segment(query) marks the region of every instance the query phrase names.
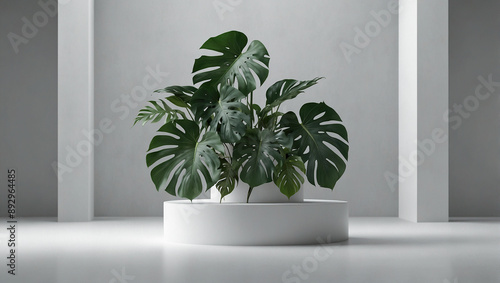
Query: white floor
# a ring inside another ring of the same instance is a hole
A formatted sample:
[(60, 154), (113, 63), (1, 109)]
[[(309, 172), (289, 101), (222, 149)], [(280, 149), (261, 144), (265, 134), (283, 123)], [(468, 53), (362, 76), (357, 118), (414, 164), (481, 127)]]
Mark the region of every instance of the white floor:
[[(0, 272), (0, 282), (46, 283), (59, 282), (153, 283), (158, 282), (221, 282), (291, 282), (343, 282), (468, 283), (500, 283), (500, 221), (487, 221), (413, 224), (394, 218), (350, 218), (350, 241), (336, 244), (311, 246), (243, 247), (178, 245), (165, 243), (162, 239), (162, 218), (99, 218), (89, 223), (58, 223), (53, 219), (23, 218), (18, 222), (16, 276), (8, 275), (5, 260), (7, 253), (7, 230), (2, 227), (0, 255), (4, 259)], [(6, 219), (0, 219), (2, 223), (6, 225)]]

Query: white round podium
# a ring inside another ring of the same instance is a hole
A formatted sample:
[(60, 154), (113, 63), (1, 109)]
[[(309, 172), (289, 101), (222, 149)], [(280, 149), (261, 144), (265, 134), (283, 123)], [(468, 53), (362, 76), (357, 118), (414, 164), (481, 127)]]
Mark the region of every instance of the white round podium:
[(191, 202), (186, 200), (168, 201), (164, 202), (164, 234), (167, 241), (175, 243), (211, 245), (297, 245), (320, 244), (343, 241), (348, 239), (348, 205), (346, 201), (326, 200), (317, 200), (307, 199), (302, 202), (272, 203), (222, 203), (212, 200), (195, 200)]

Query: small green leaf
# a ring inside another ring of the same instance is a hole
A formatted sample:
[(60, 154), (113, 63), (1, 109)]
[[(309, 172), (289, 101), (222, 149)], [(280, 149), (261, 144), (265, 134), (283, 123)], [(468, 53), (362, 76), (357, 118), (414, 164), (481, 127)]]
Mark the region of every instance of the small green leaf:
[(304, 181), (303, 173), (304, 175), (306, 171), (305, 166), (300, 156), (294, 155), (288, 155), (288, 157), (284, 158), (283, 161), (278, 164), (274, 173), (274, 183), (279, 187), (281, 192), (289, 198), (299, 191)]
[(169, 101), (173, 104), (179, 107), (185, 108), (189, 108), (190, 107), (185, 101), (180, 98), (176, 96), (169, 96), (171, 97), (167, 97), (168, 102)]
[(270, 86), (266, 92), (266, 106), (263, 110), (263, 113), (267, 113), (273, 108), (278, 106), (285, 101), (292, 99), (304, 92), (304, 90), (316, 84), (322, 78), (318, 77), (311, 80), (305, 81), (299, 81), (292, 79), (287, 79), (281, 80)]
[[(197, 88), (192, 86), (170, 86), (165, 88), (154, 91), (156, 93), (169, 93), (173, 94), (184, 102), (184, 103), (189, 104), (192, 95), (196, 92)], [(183, 107), (185, 106), (180, 106)]]
[(261, 111), (262, 111), (261, 107), (257, 104), (252, 104), (251, 107), (255, 112), (257, 116), (260, 116)]
[(216, 187), (219, 192), (221, 196), (221, 199), (232, 192), (236, 186), (239, 180), (238, 175), (238, 167), (235, 163), (231, 164), (224, 158), (220, 158), (221, 166), (221, 173), (218, 182), (216, 183)]
[(155, 123), (161, 121), (163, 118), (165, 121), (165, 123), (178, 119), (186, 119), (185, 113), (179, 110), (170, 108), (166, 103), (166, 102), (160, 99), (159, 102), (155, 101), (148, 101), (152, 106), (146, 106), (140, 110), (136, 118), (135, 117), (134, 126), (138, 122), (143, 122), (143, 125), (148, 122)]

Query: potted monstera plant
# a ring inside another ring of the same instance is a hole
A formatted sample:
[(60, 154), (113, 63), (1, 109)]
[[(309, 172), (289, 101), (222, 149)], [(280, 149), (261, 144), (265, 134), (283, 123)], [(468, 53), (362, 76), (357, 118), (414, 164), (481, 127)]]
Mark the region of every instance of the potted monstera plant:
[(237, 31), (230, 31), (208, 39), (199, 49), (215, 51), (218, 55), (204, 55), (194, 61), (192, 86), (169, 86), (154, 92), (167, 94), (140, 110), (134, 123), (159, 122), (163, 123), (151, 141), (146, 157), (147, 166), (152, 168), (151, 177), (157, 190), (164, 190), (172, 195), (192, 200), (213, 186), (220, 194), (221, 199), (232, 193), (239, 183), (247, 188), (247, 203), (253, 189), (267, 183), (275, 183), (274, 188), (289, 198), (298, 192), (306, 179), (313, 185), (332, 189), (345, 171), (348, 157), (348, 138), (346, 129), (336, 111), (324, 103), (305, 103), (297, 114), (293, 112), (282, 113), (279, 106), (294, 98), (318, 82), (321, 78), (302, 81), (291, 79), (283, 79), (271, 85), (265, 92), (266, 103), (262, 106), (254, 103), (254, 95), (264, 95), (263, 91), (257, 94), (257, 87), (262, 85), (268, 76), (270, 58), (265, 46), (260, 41), (254, 40), (247, 46), (248, 40), (246, 35)]

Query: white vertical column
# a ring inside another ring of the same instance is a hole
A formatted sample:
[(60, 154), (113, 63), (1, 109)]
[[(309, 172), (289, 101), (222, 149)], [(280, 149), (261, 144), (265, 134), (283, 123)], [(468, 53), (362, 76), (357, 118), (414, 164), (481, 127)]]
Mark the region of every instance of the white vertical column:
[(399, 189), (399, 216), (404, 219), (417, 222), (448, 221), (448, 124), (444, 117), (448, 108), (448, 0), (400, 0), (399, 47), (399, 143), (400, 159), (399, 172), (400, 176)]
[(399, 164), (399, 216), (404, 219), (412, 221), (417, 221), (417, 168), (409, 163), (410, 156), (417, 150), (416, 140), (418, 139), (417, 126), (418, 112), (418, 102), (417, 98), (418, 92), (418, 79), (417, 33), (418, 29), (417, 8), (417, 0), (400, 0), (399, 27), (399, 153), (400, 159)]
[(88, 133), (92, 132), (94, 111), (93, 52), (93, 45), (94, 0), (67, 0), (59, 1), (58, 28), (58, 159), (59, 163), (58, 210), (58, 221), (91, 221), (94, 213), (94, 161), (93, 154), (94, 150)]
[(448, 109), (449, 85), (448, 52), (448, 0), (418, 0), (418, 139), (418, 147), (425, 157), (424, 163), (418, 169), (418, 216), (417, 221), (428, 222), (439, 221), (448, 221), (449, 215), (449, 204), (448, 143), (448, 121), (444, 118)]

